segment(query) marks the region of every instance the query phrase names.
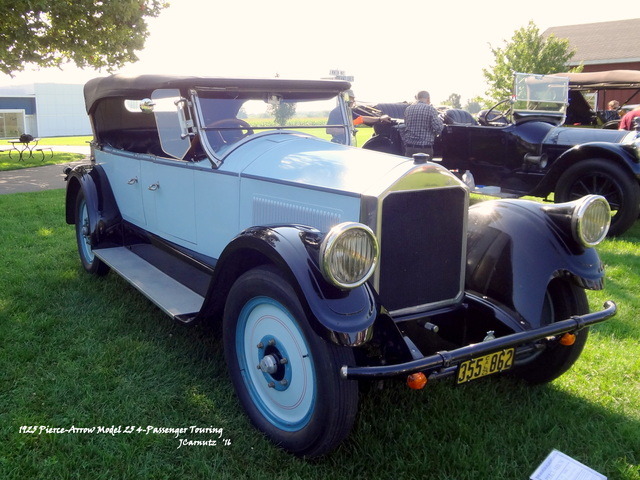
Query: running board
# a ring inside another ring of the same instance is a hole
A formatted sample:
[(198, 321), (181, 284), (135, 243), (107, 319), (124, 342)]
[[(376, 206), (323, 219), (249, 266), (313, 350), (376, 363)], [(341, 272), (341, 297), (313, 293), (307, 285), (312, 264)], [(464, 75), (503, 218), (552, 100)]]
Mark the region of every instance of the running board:
[(203, 297), (149, 263), (125, 247), (94, 249), (93, 253), (113, 270), (126, 280), (166, 313), (176, 320), (188, 323), (200, 310), (204, 301)]

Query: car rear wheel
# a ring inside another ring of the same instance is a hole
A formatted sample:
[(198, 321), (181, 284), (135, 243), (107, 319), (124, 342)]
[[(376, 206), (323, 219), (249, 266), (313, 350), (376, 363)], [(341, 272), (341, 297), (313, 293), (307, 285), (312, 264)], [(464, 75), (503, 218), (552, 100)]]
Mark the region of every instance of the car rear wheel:
[(572, 165), (560, 178), (556, 186), (555, 199), (556, 203), (571, 201), (590, 194), (595, 194), (604, 196), (610, 204), (612, 212), (611, 226), (609, 232), (610, 237), (620, 235), (630, 228), (637, 219), (640, 212), (640, 187), (635, 179), (630, 175), (626, 173), (618, 166), (605, 159), (588, 159)]
[[(510, 373), (533, 384), (537, 384), (550, 382), (564, 373), (573, 365), (580, 355), (588, 338), (588, 327), (575, 333), (575, 342), (571, 345), (563, 345), (557, 341), (549, 345), (543, 350), (527, 357), (516, 361), (516, 366)], [(543, 307), (542, 320), (543, 325), (567, 319), (574, 315), (581, 315), (589, 312), (588, 301), (584, 290), (565, 280), (555, 279), (548, 286)]]
[(91, 234), (90, 229), (89, 212), (84, 193), (81, 189), (76, 197), (75, 214), (75, 225), (77, 245), (79, 254), (83, 268), (89, 273), (101, 276), (107, 274), (110, 270), (108, 266), (95, 256), (93, 252)]
[(339, 377), (339, 368), (345, 364), (353, 365), (353, 353), (350, 348), (336, 346), (320, 338), (312, 329), (292, 287), (275, 268), (259, 267), (244, 274), (233, 284), (227, 300), (223, 319), (225, 356), (233, 384), (242, 405), (253, 424), (276, 444), (297, 455), (311, 457), (322, 455), (334, 449), (350, 432), (357, 412), (358, 382), (344, 380)]

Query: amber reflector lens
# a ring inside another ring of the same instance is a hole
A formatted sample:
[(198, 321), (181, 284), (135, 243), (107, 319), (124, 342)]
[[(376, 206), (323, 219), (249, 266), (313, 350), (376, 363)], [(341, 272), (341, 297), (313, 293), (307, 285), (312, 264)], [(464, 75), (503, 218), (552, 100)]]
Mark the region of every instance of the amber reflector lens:
[(566, 346), (570, 346), (574, 344), (576, 339), (576, 335), (569, 333), (565, 333), (559, 340), (560, 344)]
[(427, 383), (427, 378), (423, 372), (419, 372), (409, 375), (407, 378), (407, 385), (412, 389), (418, 390), (424, 388)]

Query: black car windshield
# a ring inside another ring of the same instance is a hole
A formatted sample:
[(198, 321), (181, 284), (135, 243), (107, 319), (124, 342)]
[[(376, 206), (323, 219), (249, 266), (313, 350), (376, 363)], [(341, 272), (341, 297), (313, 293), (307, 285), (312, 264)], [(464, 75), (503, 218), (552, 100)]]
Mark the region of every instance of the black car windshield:
[(305, 98), (304, 94), (295, 96), (290, 94), (286, 96), (277, 94), (235, 93), (218, 94), (209, 92), (199, 93), (197, 98), (200, 125), (212, 150), (219, 156), (239, 142), (252, 135), (267, 131), (292, 130), (340, 143), (347, 143), (351, 122), (347, 117), (344, 103), (336, 96), (329, 98)]
[(564, 114), (568, 103), (568, 78), (556, 76), (515, 73), (515, 88), (513, 102), (513, 108), (514, 112), (530, 112), (560, 114)]

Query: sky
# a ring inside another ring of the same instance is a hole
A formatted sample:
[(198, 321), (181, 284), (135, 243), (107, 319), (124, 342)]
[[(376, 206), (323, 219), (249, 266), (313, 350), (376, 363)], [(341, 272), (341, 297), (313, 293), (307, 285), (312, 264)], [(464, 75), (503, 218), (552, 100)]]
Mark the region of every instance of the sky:
[[(137, 62), (124, 67), (116, 73), (139, 74), (156, 73), (213, 76), (312, 78), (328, 77), (331, 70), (341, 70), (354, 78), (353, 87), (358, 101), (375, 103), (411, 100), (419, 90), (428, 90), (434, 103), (446, 100), (452, 92), (461, 95), (463, 104), (472, 97), (485, 94), (486, 88), (482, 68), (491, 68), (493, 61), (491, 47), (502, 47), (518, 29), (533, 21), (542, 33), (548, 27), (638, 18), (638, 0), (613, 1), (605, 5), (602, 1), (586, 0), (578, 3), (561, 0), (498, 0), (494, 1), (446, 0), (435, 2), (427, 0), (380, 0), (307, 2), (303, 0), (169, 0), (171, 5), (156, 18), (148, 20), (150, 34)], [(108, 75), (106, 71), (82, 70), (69, 66), (62, 69), (27, 70), (12, 77), (0, 74), (0, 86), (39, 82), (83, 83), (93, 77)]]

